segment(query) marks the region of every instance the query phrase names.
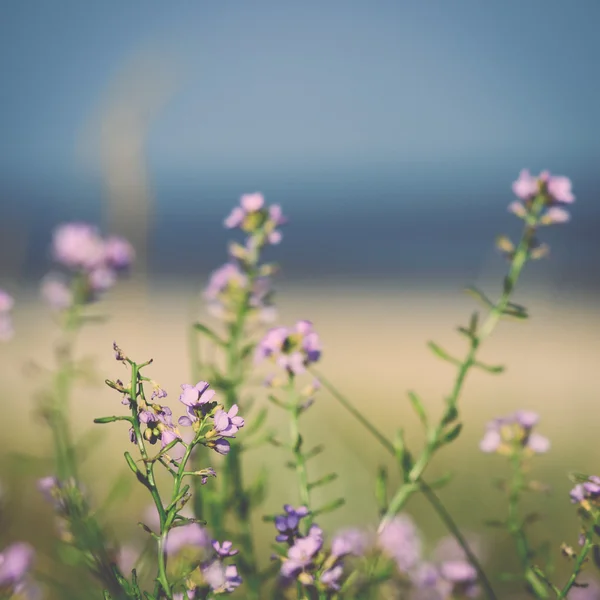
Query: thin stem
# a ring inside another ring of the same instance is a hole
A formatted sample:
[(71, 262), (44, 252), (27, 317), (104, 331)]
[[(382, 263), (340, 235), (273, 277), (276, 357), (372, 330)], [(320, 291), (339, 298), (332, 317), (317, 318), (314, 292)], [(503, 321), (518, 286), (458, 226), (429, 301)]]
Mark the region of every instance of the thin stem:
[[(290, 374), (288, 386), (288, 411), (290, 419), (290, 437), (291, 449), (294, 457), (300, 500), (301, 504), (310, 510), (310, 496), (306, 466), (306, 461), (302, 449), (302, 439), (299, 428), (300, 409), (294, 387), (294, 378)], [(307, 527), (310, 527), (310, 514), (306, 518)]]
[(521, 495), (525, 487), (525, 480), (523, 472), (524, 465), (521, 453), (515, 452), (511, 458), (512, 474), (511, 483), (509, 487), (508, 504), (508, 514), (507, 525), (509, 532), (515, 541), (518, 556), (524, 573), (524, 577), (531, 587), (534, 594), (537, 598), (544, 599), (549, 597), (548, 590), (532, 568), (530, 561), (532, 556), (532, 552), (519, 515), (519, 506)]
[[(490, 582), (485, 573), (482, 566), (462, 534), (458, 526), (439, 498), (422, 478), (420, 482), (420, 490), (436, 512), (462, 549), (470, 562), (477, 572), (480, 581), (489, 599), (495, 599), (496, 597)], [(311, 367), (311, 371), (336, 400), (366, 428), (381, 445), (385, 449), (394, 457), (395, 453), (393, 444), (357, 409), (353, 405), (336, 387), (319, 372)]]
[(573, 571), (565, 585), (557, 596), (557, 600), (562, 600), (567, 597), (568, 593), (575, 584), (584, 564), (587, 560), (587, 557), (594, 545), (594, 531), (600, 519), (597, 515), (594, 521), (593, 525), (588, 528), (585, 535), (584, 543), (577, 557)]
[[(488, 315), (478, 332), (474, 332), (470, 340), (470, 346), (466, 356), (460, 365), (458, 373), (451, 393), (447, 400), (448, 409), (445, 414), (455, 410), (467, 376), (470, 370), (476, 363), (476, 356), (481, 343), (491, 335), (509, 304), (509, 300), (524, 266), (526, 264), (538, 221), (539, 215), (543, 207), (544, 198), (540, 196), (535, 200), (530, 214), (527, 218), (523, 234), (512, 258), (508, 273), (505, 278), (503, 292), (497, 303), (492, 306)], [(442, 419), (435, 428), (430, 432), (426, 446), (423, 452), (408, 474), (407, 482), (398, 489), (389, 506), (388, 510), (379, 527), (380, 531), (402, 508), (408, 499), (416, 490), (413, 484), (419, 481), (436, 450), (441, 446), (440, 442), (447, 424)]]

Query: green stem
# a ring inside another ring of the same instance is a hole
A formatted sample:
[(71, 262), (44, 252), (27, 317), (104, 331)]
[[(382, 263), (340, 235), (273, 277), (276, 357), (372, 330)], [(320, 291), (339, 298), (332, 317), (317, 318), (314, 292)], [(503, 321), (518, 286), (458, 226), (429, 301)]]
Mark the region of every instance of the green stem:
[[(295, 467), (298, 483), (299, 494), (301, 505), (306, 506), (310, 511), (310, 496), (305, 458), (302, 449), (302, 438), (299, 427), (300, 407), (299, 408), (294, 386), (294, 378), (290, 374), (288, 386), (288, 410), (290, 421), (290, 439), (291, 449), (294, 457)], [(306, 519), (306, 526), (310, 528), (311, 520), (310, 513)]]
[(544, 583), (536, 574), (531, 565), (532, 552), (519, 515), (519, 504), (522, 492), (525, 488), (525, 481), (523, 471), (523, 458), (521, 454), (515, 452), (511, 458), (512, 474), (512, 480), (509, 488), (508, 505), (508, 514), (507, 525), (509, 532), (515, 541), (517, 552), (523, 571), (526, 582), (529, 583), (534, 594), (537, 598), (544, 599), (549, 597), (548, 591)]
[[(469, 561), (476, 570), (480, 581), (489, 599), (495, 599), (496, 597), (490, 582), (485, 573), (482, 566), (462, 534), (458, 526), (439, 498), (422, 478), (420, 482), (420, 490), (436, 512), (462, 549)], [(393, 444), (337, 389), (334, 385), (315, 369), (311, 368), (310, 370), (337, 401), (365, 427), (381, 445), (385, 449), (394, 457), (395, 453)]]
[(589, 553), (594, 545), (594, 531), (598, 524), (599, 519), (598, 515), (594, 520), (593, 525), (587, 529), (585, 537), (584, 543), (577, 557), (573, 571), (565, 585), (557, 596), (557, 600), (562, 600), (567, 597), (568, 593), (575, 584)]
[[(467, 376), (470, 370), (476, 363), (477, 352), (482, 342), (490, 336), (499, 322), (509, 303), (510, 298), (529, 255), (532, 240), (534, 236), (540, 213), (543, 207), (544, 198), (540, 196), (535, 200), (530, 214), (527, 218), (523, 234), (512, 258), (509, 270), (504, 282), (503, 292), (497, 303), (492, 306), (488, 315), (478, 332), (473, 333), (467, 355), (461, 363), (452, 391), (447, 400), (447, 414), (455, 410)], [(398, 489), (390, 504), (387, 512), (380, 525), (380, 530), (400, 511), (408, 499), (419, 488), (414, 486), (420, 479), (435, 452), (440, 446), (440, 442), (447, 424), (442, 420), (429, 434), (427, 443), (423, 452), (408, 474), (407, 482)]]

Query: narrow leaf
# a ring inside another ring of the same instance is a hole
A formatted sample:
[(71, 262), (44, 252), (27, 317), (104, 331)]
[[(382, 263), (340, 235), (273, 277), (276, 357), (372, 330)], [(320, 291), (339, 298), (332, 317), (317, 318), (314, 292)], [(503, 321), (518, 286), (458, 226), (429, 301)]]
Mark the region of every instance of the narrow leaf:
[(208, 327), (201, 323), (194, 323), (194, 329), (199, 332), (203, 334), (207, 337), (217, 345), (221, 347), (225, 347), (225, 342), (215, 333)]
[(433, 341), (429, 341), (427, 345), (431, 349), (434, 354), (440, 358), (457, 366), (461, 364), (461, 361), (453, 357)]
[(308, 489), (311, 490), (318, 487), (325, 485), (337, 479), (338, 474), (334, 472), (324, 476), (321, 478), (313, 482), (308, 484)]
[(409, 399), (414, 410), (424, 427), (427, 428), (428, 422), (426, 412), (421, 400), (415, 392), (409, 391), (408, 394)]
[(506, 366), (500, 365), (487, 365), (483, 363), (477, 361), (473, 363), (475, 367), (479, 368), (489, 373), (494, 374), (499, 374), (504, 372)]
[(447, 433), (445, 433), (442, 439), (442, 443), (448, 444), (455, 440), (460, 434), (462, 430), (463, 425), (462, 423), (458, 423), (450, 429)]
[(465, 292), (483, 304), (486, 308), (490, 309), (493, 308), (494, 304), (483, 292), (478, 289), (474, 287), (469, 287), (465, 289)]
[(335, 500), (312, 512), (314, 517), (324, 514), (330, 513), (339, 508), (345, 504), (345, 500), (343, 498), (339, 498)]

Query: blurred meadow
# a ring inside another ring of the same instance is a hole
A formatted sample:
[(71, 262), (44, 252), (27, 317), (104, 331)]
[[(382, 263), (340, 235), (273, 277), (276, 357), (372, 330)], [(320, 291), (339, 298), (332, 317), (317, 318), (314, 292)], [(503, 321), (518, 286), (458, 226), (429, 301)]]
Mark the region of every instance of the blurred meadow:
[[(66, 220), (89, 220), (130, 239), (137, 251), (135, 272), (97, 307), (109, 322), (85, 329), (77, 350), (94, 364), (88, 385), (79, 385), (71, 407), (77, 438), (90, 444), (83, 480), (99, 499), (125, 468), (122, 456), (128, 444), (125, 426), (94, 427), (92, 418), (120, 411), (119, 400), (102, 382), (121, 374), (112, 354), (113, 340), (137, 360), (154, 359), (150, 374), (176, 399), (180, 383), (190, 382), (189, 323), (207, 317), (200, 294), (211, 270), (225, 262), (229, 235), (221, 222), (242, 193), (260, 190), (269, 202), (280, 203), (289, 219), (282, 244), (269, 251), (283, 269), (276, 279), (279, 323), (312, 319), (324, 343), (321, 370), (391, 437), (403, 426), (411, 447), (422, 442), (421, 430), (407, 402), (406, 391), (417, 390), (435, 414), (456, 374), (425, 347), (432, 338), (459, 356), (467, 349), (455, 330), (477, 305), (461, 290), (472, 283), (497, 297), (506, 265), (493, 246), (497, 233), (517, 235), (519, 222), (505, 210), (520, 168), (547, 169), (571, 177), (577, 199), (570, 223), (544, 232), (551, 256), (527, 266), (515, 299), (531, 310), (528, 322), (503, 322), (481, 352), (484, 362), (507, 365), (504, 375), (471, 372), (461, 404), (465, 427), (458, 441), (439, 454), (431, 468), (433, 475), (453, 471), (453, 482), (440, 494), (463, 529), (485, 533), (490, 565), (512, 563), (512, 541), (481, 523), (504, 515), (505, 501), (491, 481), (508, 471), (501, 457), (484, 455), (477, 449), (487, 420), (523, 407), (541, 413), (540, 432), (552, 439), (552, 450), (535, 461), (536, 477), (553, 487), (547, 498), (533, 498), (544, 520), (535, 526), (536, 540), (551, 539), (563, 575), (558, 549), (561, 541), (575, 542), (578, 521), (568, 501), (569, 471), (598, 472), (600, 321), (600, 177), (600, 80), (595, 74), (600, 63), (599, 4), (595, 1), (563, 2), (383, 1), (175, 3), (143, 2), (3, 2), (0, 29), (0, 284), (16, 298), (14, 341), (0, 347), (0, 400), (3, 416), (0, 480), (7, 505), (3, 543), (19, 537), (49, 551), (53, 525), (50, 511), (35, 490), (35, 478), (46, 474), (13, 454), (48, 454), (51, 440), (34, 410), (34, 393), (44, 386), (43, 368), (51, 366), (57, 327), (39, 296), (38, 281), (50, 268), (49, 247), (53, 227)], [(326, 440), (326, 450), (313, 469), (343, 474), (332, 486), (348, 503), (322, 523), (330, 530), (350, 524), (375, 523), (374, 485), (378, 465), (394, 463), (324, 390), (304, 423), (310, 443)], [(284, 458), (268, 447), (247, 455), (249, 474), (267, 464), (271, 477), (266, 512), (272, 513), (291, 500), (292, 475), (283, 469)], [(147, 507), (146, 491), (138, 486), (114, 510), (110, 521), (122, 541), (143, 538), (134, 521)], [(428, 505), (417, 496), (407, 506), (431, 544), (446, 532)], [(266, 563), (272, 526), (254, 515)], [(285, 425), (275, 410), (268, 419), (273, 427)], [(258, 402), (266, 401), (257, 384)]]

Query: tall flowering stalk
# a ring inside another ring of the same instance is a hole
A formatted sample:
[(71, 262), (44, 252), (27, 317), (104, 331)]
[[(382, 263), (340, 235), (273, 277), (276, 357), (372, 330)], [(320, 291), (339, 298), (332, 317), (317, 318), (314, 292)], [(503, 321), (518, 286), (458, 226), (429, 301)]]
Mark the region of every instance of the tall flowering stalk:
[(88, 307), (96, 303), (116, 282), (119, 274), (128, 270), (133, 260), (134, 252), (128, 242), (118, 237), (103, 238), (94, 226), (76, 222), (59, 226), (54, 233), (52, 244), (52, 255), (60, 270), (45, 277), (41, 286), (42, 296), (56, 313), (61, 332), (56, 351), (56, 367), (50, 392), (42, 394), (41, 411), (49, 425), (53, 440), (55, 473), (39, 481), (39, 489), (51, 501), (57, 512), (62, 541), (78, 551), (82, 562), (117, 597), (123, 597), (112, 567), (114, 549), (91, 510), (87, 497), (80, 483), (78, 458), (70, 424), (70, 404), (74, 383), (83, 371), (75, 356), (76, 341), (84, 325), (97, 320), (97, 316), (88, 313)]
[(429, 485), (423, 479), (423, 475), (435, 453), (460, 435), (463, 425), (459, 421), (458, 402), (468, 374), (472, 368), (478, 368), (490, 373), (501, 373), (504, 367), (487, 365), (478, 360), (478, 352), (484, 341), (491, 335), (502, 318), (506, 317), (524, 319), (528, 316), (526, 309), (510, 300), (525, 264), (530, 260), (543, 257), (548, 252), (548, 247), (537, 240), (537, 233), (541, 226), (569, 221), (569, 214), (561, 207), (574, 201), (570, 179), (560, 176), (552, 176), (547, 170), (536, 177), (524, 169), (513, 186), (513, 191), (519, 200), (509, 204), (509, 210), (524, 221), (523, 235), (516, 247), (504, 235), (498, 238), (497, 245), (509, 261), (510, 265), (503, 284), (503, 291), (497, 302), (490, 301), (480, 290), (471, 287), (468, 291), (478, 299), (488, 311), (487, 318), (480, 324), (479, 313), (473, 313), (468, 327), (459, 327), (459, 332), (467, 338), (469, 346), (464, 359), (457, 359), (433, 342), (429, 343), (431, 350), (440, 358), (454, 365), (458, 370), (454, 385), (446, 400), (446, 407), (439, 422), (435, 425), (430, 423), (422, 400), (413, 392), (408, 393), (410, 401), (425, 430), (426, 442), (420, 456), (416, 457), (406, 448), (402, 429), (398, 433), (395, 442), (391, 444), (348, 400), (320, 376), (324, 384), (332, 393), (389, 451), (393, 451), (401, 468), (403, 481), (387, 505), (379, 526), (379, 533), (384, 530), (413, 494), (422, 491), (461, 545), (477, 571), (487, 596), (495, 599), (495, 594), (488, 580), (460, 531)]
[(511, 469), (511, 476), (509, 480), (501, 483), (501, 488), (507, 494), (508, 508), (507, 519), (500, 521), (491, 521), (491, 525), (505, 529), (514, 540), (517, 554), (522, 572), (515, 579), (523, 579), (528, 590), (537, 598), (549, 598), (547, 586), (540, 579), (533, 566), (535, 558), (542, 556), (540, 550), (532, 547), (527, 534), (527, 527), (538, 519), (537, 513), (530, 513), (522, 517), (520, 509), (523, 492), (541, 492), (547, 488), (536, 481), (527, 479), (531, 461), (535, 455), (547, 452), (551, 447), (548, 439), (534, 430), (540, 418), (535, 412), (521, 410), (511, 415), (494, 419), (487, 426), (486, 432), (480, 444), (482, 452), (499, 454), (508, 457)]
[[(192, 340), (193, 369), (195, 376), (209, 378), (216, 388), (224, 394), (226, 407), (237, 405), (246, 412), (250, 403), (242, 397), (243, 386), (248, 382), (255, 342), (251, 339), (253, 329), (274, 318), (270, 277), (276, 269), (272, 263), (261, 263), (262, 250), (267, 246), (280, 243), (282, 235), (278, 228), (286, 222), (279, 205), (267, 206), (261, 193), (242, 195), (240, 203), (224, 221), (226, 229), (240, 229), (246, 236), (244, 244), (232, 243), (229, 248), (230, 260), (213, 273), (204, 294), (211, 314), (222, 323), (223, 334), (216, 333), (204, 324), (195, 324)], [(237, 536), (241, 549), (240, 569), (247, 583), (249, 597), (258, 598), (261, 581), (256, 562), (250, 521), (252, 509), (264, 496), (264, 475), (248, 488), (244, 483), (241, 463), (243, 447), (238, 444), (233, 444), (222, 479), (222, 484), (214, 492), (198, 497), (198, 511), (206, 514), (220, 534), (228, 537)], [(223, 353), (223, 366), (199, 360), (197, 352), (195, 333), (200, 334)], [(256, 415), (251, 433), (256, 433), (262, 426), (266, 412)], [(235, 531), (225, 524), (233, 521)]]
[[(259, 363), (266, 359), (275, 363), (283, 373), (271, 374), (266, 381), (266, 385), (274, 391), (281, 390), (284, 396), (283, 400), (272, 392), (269, 396), (270, 401), (286, 411), (289, 417), (290, 431), (289, 449), (293, 457), (292, 466), (296, 474), (300, 501), (306, 513), (306, 529), (310, 528), (313, 516), (331, 511), (343, 504), (343, 498), (316, 510), (312, 510), (311, 491), (336, 479), (337, 473), (329, 474), (316, 481), (309, 481), (307, 469), (307, 461), (320, 452), (321, 448), (305, 450), (300, 428), (300, 416), (313, 405), (316, 392), (321, 387), (317, 380), (300, 388), (299, 377), (307, 372), (307, 368), (321, 358), (321, 341), (310, 321), (300, 320), (293, 328), (279, 327), (270, 330), (256, 348), (255, 362)], [(277, 446), (283, 445), (274, 438), (270, 441)]]
[[(129, 386), (120, 381), (107, 381), (108, 385), (123, 395), (122, 403), (129, 407), (130, 415), (97, 418), (94, 422), (103, 424), (121, 421), (129, 423), (129, 440), (137, 447), (140, 458), (136, 462), (128, 451), (124, 454), (127, 464), (138, 480), (149, 492), (158, 515), (158, 531), (153, 531), (148, 525), (143, 526), (156, 542), (157, 570), (153, 593), (143, 593), (148, 600), (174, 599), (178, 593), (202, 598), (232, 591), (242, 583), (235, 565), (225, 565), (223, 560), (236, 554), (230, 541), (212, 542), (216, 554), (192, 562), (179, 573), (176, 582), (170, 579), (167, 569), (168, 557), (183, 540), (176, 541), (177, 528), (196, 530), (199, 520), (185, 516), (183, 510), (192, 497), (191, 485), (183, 481), (189, 477), (198, 479), (202, 486), (217, 473), (210, 467), (190, 471), (192, 452), (200, 445), (226, 456), (230, 449), (230, 442), (244, 425), (244, 419), (238, 416), (235, 404), (228, 412), (218, 403), (215, 393), (205, 381), (194, 386), (187, 384), (182, 385), (181, 403), (186, 407), (186, 414), (177, 420), (181, 427), (190, 427), (192, 432), (191, 441), (185, 442), (177, 426), (173, 422), (171, 408), (158, 403), (157, 399), (166, 397), (167, 393), (152, 380), (144, 376), (142, 372), (152, 361), (139, 364), (131, 360), (115, 345), (116, 358), (131, 370)], [(162, 494), (157, 484), (155, 466), (160, 465), (173, 477), (170, 493)], [(120, 584), (129, 596), (142, 597), (134, 568), (130, 582), (120, 577)], [(156, 454), (151, 455), (147, 444), (154, 445), (158, 442), (162, 446)], [(152, 396), (148, 399), (143, 384), (151, 384), (153, 388)]]

